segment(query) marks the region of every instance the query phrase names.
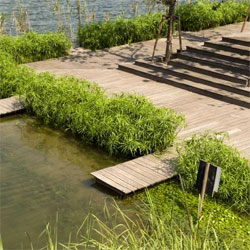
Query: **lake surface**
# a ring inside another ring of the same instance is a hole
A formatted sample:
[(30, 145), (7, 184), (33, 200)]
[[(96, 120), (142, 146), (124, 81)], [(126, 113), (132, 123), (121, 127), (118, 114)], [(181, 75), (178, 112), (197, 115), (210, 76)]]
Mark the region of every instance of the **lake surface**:
[[(42, 33), (49, 32), (53, 32), (57, 31), (58, 17), (55, 10), (55, 4), (57, 0), (21, 0), (21, 6), (28, 12), (30, 26), (32, 30)], [(138, 8), (138, 14), (146, 13), (146, 6), (142, 0), (82, 0), (82, 6), (84, 10), (84, 4), (86, 5), (85, 9), (87, 10), (88, 14), (95, 13), (95, 20), (99, 21), (104, 20), (108, 13), (110, 19), (120, 15), (125, 15), (126, 17), (130, 17), (134, 16), (133, 8), (133, 4), (137, 2)], [(76, 4), (77, 0), (59, 0), (61, 8), (63, 29), (68, 33), (72, 30), (73, 38), (75, 39), (78, 23), (77, 6)], [(18, 0), (0, 0), (0, 13), (6, 13), (7, 17), (5, 25), (5, 30), (10, 34), (14, 35), (16, 30), (15, 26), (14, 17), (14, 12), (20, 13), (20, 5), (18, 4)], [(83, 17), (82, 20), (83, 24), (86, 23), (86, 15), (84, 19), (83, 9), (82, 13)]]
[[(3, 241), (4, 249), (21, 249), (21, 244), (24, 249), (30, 246), (28, 238), (25, 234), (26, 231), (31, 238), (35, 249), (44, 246), (41, 240), (38, 241), (38, 237), (49, 221), (54, 226), (57, 211), (59, 216), (58, 232), (59, 236), (59, 241), (67, 241), (70, 231), (74, 234), (88, 213), (93, 212), (98, 216), (102, 218), (103, 214), (103, 209), (105, 202), (108, 206), (113, 202), (114, 194), (109, 190), (95, 183), (94, 178), (89, 174), (93, 171), (117, 164), (125, 160), (112, 157), (102, 151), (89, 146), (84, 145), (78, 140), (69, 135), (40, 124), (37, 120), (27, 115), (17, 115), (10, 117), (0, 119), (0, 194), (1, 234)], [(132, 206), (130, 200), (116, 200), (123, 209), (130, 209)]]

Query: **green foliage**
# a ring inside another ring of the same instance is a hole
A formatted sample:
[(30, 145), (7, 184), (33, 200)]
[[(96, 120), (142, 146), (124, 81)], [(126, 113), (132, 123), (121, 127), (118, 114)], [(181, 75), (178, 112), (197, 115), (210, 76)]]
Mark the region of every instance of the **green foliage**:
[(31, 70), (24, 66), (16, 65), (14, 61), (6, 55), (0, 57), (0, 67), (5, 67), (1, 74), (1, 96), (4, 97), (17, 93), (25, 97), (25, 104), (27, 111), (32, 113), (44, 122), (58, 128), (62, 128), (79, 136), (90, 143), (93, 143), (105, 149), (112, 154), (118, 154), (128, 156), (136, 156), (150, 153), (158, 150), (162, 150), (172, 145), (176, 135), (176, 131), (178, 127), (184, 125), (184, 117), (175, 113), (175, 111), (165, 108), (157, 108), (146, 98), (131, 94), (123, 94), (109, 97), (96, 85), (70, 76), (56, 77), (48, 73), (43, 73), (37, 74)]
[[(170, 212), (165, 210), (160, 206), (156, 205), (153, 196), (147, 193), (144, 203), (137, 207), (137, 212), (132, 214), (127, 211), (122, 211), (115, 202), (112, 213), (110, 208), (105, 207), (105, 214), (106, 219), (102, 220), (92, 213), (85, 219), (76, 234), (76, 237), (69, 237), (69, 242), (59, 243), (57, 239), (57, 229), (53, 231), (51, 225), (47, 225), (42, 236), (46, 239), (48, 249), (70, 249), (74, 250), (81, 249), (89, 249), (112, 250), (116, 249), (129, 250), (149, 249), (156, 250), (226, 250), (245, 249), (243, 248), (234, 248), (235, 244), (226, 244), (223, 238), (219, 238), (216, 231), (210, 224), (206, 225), (206, 230), (204, 231), (192, 223), (193, 230), (188, 229), (188, 220), (181, 222)], [(240, 246), (247, 240), (244, 239)]]
[(33, 33), (28, 33), (22, 36), (15, 37), (4, 35), (0, 37), (0, 51), (1, 53), (5, 52), (11, 55), (17, 63), (25, 63), (48, 59), (50, 58), (54, 58), (67, 55), (69, 50), (72, 46), (71, 43), (63, 33), (57, 33), (39, 34), (32, 32)]
[[(227, 249), (224, 245), (224, 241), (230, 249), (235, 249), (242, 250), (249, 249), (250, 243), (250, 219), (249, 215), (239, 214), (228, 207), (228, 204), (224, 204), (215, 198), (206, 197), (203, 206), (203, 211), (201, 220), (197, 221), (199, 197), (198, 192), (185, 192), (185, 195), (188, 208), (193, 220), (194, 225), (198, 227), (199, 234), (204, 235), (206, 234), (207, 227), (209, 227), (212, 232), (212, 228), (216, 231), (219, 247), (219, 249)], [(148, 190), (156, 211), (161, 211), (164, 216), (171, 214), (175, 221), (179, 224), (188, 226), (188, 215), (185, 206), (185, 202), (182, 190), (179, 183), (175, 180), (173, 180)], [(147, 194), (143, 193), (138, 195), (143, 201), (148, 202)]]
[[(136, 18), (132, 19), (127, 19), (119, 17), (113, 21), (108, 21), (88, 24), (78, 30), (78, 42), (84, 46), (84, 48), (88, 48), (92, 50), (108, 48), (115, 46), (136, 42), (148, 40), (153, 39), (156, 37), (158, 27), (161, 19), (162, 13), (156, 13), (152, 14), (149, 14), (145, 16), (140, 16)], [(162, 31), (162, 35), (166, 34), (167, 25), (164, 23)]]
[[(127, 19), (119, 17), (114, 20), (88, 24), (78, 30), (78, 41), (81, 46), (94, 50), (108, 48), (115, 46), (153, 39), (156, 38), (158, 26), (161, 19), (162, 13), (155, 13), (141, 16), (131, 19)], [(187, 3), (182, 4), (176, 8), (176, 15), (181, 16), (181, 22), (182, 30), (187, 31), (198, 31), (204, 29), (212, 28), (221, 25), (229, 24), (241, 21), (243, 20), (246, 14), (248, 6), (248, 2), (246, 1), (241, 2), (229, 1), (221, 3), (210, 1), (200, 1), (186, 4)], [(161, 35), (165, 37), (167, 30), (167, 25), (165, 21), (164, 23)]]
[(188, 190), (192, 190), (195, 183), (198, 170), (199, 160), (202, 159), (222, 168), (222, 171), (219, 191), (216, 195), (218, 198), (231, 204), (233, 208), (249, 212), (250, 210), (250, 166), (248, 160), (240, 156), (240, 153), (235, 149), (228, 145), (224, 144), (224, 135), (216, 134), (205, 134), (203, 135), (193, 135), (192, 138), (185, 141), (177, 148), (177, 151), (179, 156), (177, 162), (177, 169), (183, 179), (185, 186)]
[(10, 54), (7, 53), (0, 50), (0, 98), (6, 98), (14, 94), (19, 86), (26, 84), (30, 79), (30, 72), (32, 72), (29, 68), (22, 66), (18, 66)]
[(181, 16), (181, 26), (182, 30), (187, 31), (199, 31), (199, 30), (211, 28), (219, 26), (233, 23), (243, 21), (246, 14), (249, 3), (246, 1), (240, 2), (232, 1), (228, 1), (221, 3), (209, 1), (199, 1), (194, 3), (184, 4), (180, 5), (176, 10), (176, 15)]

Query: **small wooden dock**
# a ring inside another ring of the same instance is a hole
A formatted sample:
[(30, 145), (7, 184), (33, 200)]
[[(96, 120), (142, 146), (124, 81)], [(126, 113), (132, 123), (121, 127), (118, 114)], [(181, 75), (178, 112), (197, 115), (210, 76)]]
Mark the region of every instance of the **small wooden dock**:
[(97, 171), (90, 173), (95, 177), (97, 182), (110, 188), (115, 191), (121, 195), (127, 195), (143, 189), (147, 188), (165, 181), (175, 176), (176, 175), (173, 164), (174, 156), (171, 154), (167, 154), (160, 156), (152, 154), (141, 157), (110, 167)]
[(6, 116), (9, 115), (16, 113), (23, 112), (24, 110), (24, 102), (19, 100), (17, 97), (12, 97), (8, 98), (2, 99), (0, 101), (0, 117)]

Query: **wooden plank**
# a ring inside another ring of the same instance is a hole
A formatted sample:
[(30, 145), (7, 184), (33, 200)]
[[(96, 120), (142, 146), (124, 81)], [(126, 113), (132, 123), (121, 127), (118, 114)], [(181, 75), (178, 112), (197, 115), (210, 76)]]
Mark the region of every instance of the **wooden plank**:
[(111, 175), (115, 178), (119, 180), (119, 182), (125, 183), (123, 184), (130, 189), (133, 190), (141, 189), (144, 186), (138, 183), (133, 180), (129, 179), (128, 176), (124, 175), (120, 173), (119, 169), (118, 169), (111, 167), (109, 168), (107, 168), (100, 171), (103, 171)]
[[(148, 184), (151, 184), (152, 180), (152, 175), (144, 171), (142, 170), (144, 170), (142, 166), (138, 165), (139, 166), (133, 166), (132, 164), (128, 164), (125, 163), (121, 164), (123, 166), (134, 175), (138, 177), (136, 178), (139, 178)], [(139, 168), (142, 167), (141, 169)]]
[(24, 103), (17, 98), (13, 97), (11, 97), (9, 98), (1, 99), (0, 102), (0, 117), (11, 114), (24, 110)]
[(139, 174), (134, 171), (132, 171), (127, 167), (125, 165), (121, 165), (121, 164), (116, 166), (116, 171), (118, 171), (122, 174), (126, 176), (130, 179), (136, 181), (134, 182), (141, 184), (139, 185), (146, 186), (150, 184), (150, 182), (149, 181), (145, 181), (145, 178)]
[[(165, 163), (153, 155), (149, 155), (146, 160), (142, 157), (132, 160), (104, 169), (91, 173), (95, 177), (96, 177), (98, 182), (107, 186), (118, 192), (123, 194), (127, 194), (149, 187), (173, 177), (174, 176), (174, 172), (171, 166)], [(154, 160), (152, 161), (148, 159)]]
[(154, 178), (159, 178), (161, 179), (165, 177), (161, 174), (163, 173), (158, 173), (155, 168), (156, 167), (153, 167), (144, 163), (145, 162), (139, 161), (136, 161), (132, 162), (140, 165), (141, 165), (145, 171), (150, 171), (150, 172)]
[[(128, 164), (133, 168), (135, 169), (133, 170), (148, 178), (152, 181), (156, 180), (156, 179), (160, 181), (161, 179), (162, 181), (163, 176), (158, 174), (159, 173), (155, 172), (149, 168), (146, 167), (138, 163), (134, 162), (127, 163), (126, 161), (127, 165)], [(125, 164), (124, 162), (123, 164)]]
[(99, 179), (104, 182), (110, 186), (111, 186), (125, 194), (131, 193), (133, 190), (130, 189), (125, 186), (124, 186), (120, 183), (115, 180), (114, 181), (112, 175), (110, 179), (110, 175), (106, 174), (107, 173), (102, 173), (98, 171), (95, 172), (91, 173), (91, 175), (92, 175), (98, 179)]

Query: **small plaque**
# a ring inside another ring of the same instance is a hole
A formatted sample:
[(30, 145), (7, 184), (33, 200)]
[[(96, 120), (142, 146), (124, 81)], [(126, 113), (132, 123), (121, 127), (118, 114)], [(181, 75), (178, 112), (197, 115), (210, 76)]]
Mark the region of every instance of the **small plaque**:
[[(214, 192), (218, 192), (219, 185), (221, 173), (221, 168), (210, 164), (208, 175), (208, 178), (205, 193), (211, 196), (215, 195), (214, 194)], [(207, 163), (204, 161), (200, 160), (199, 166), (196, 183), (196, 187), (201, 193), (204, 178), (206, 166)]]

